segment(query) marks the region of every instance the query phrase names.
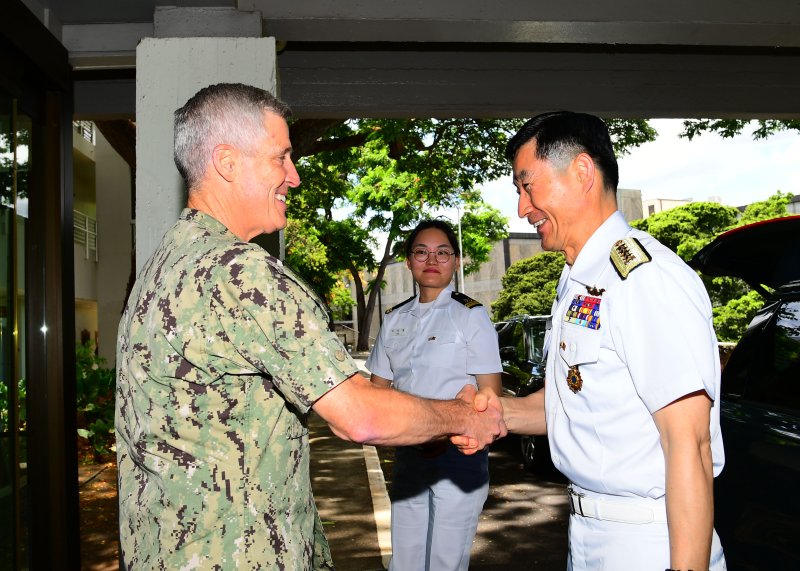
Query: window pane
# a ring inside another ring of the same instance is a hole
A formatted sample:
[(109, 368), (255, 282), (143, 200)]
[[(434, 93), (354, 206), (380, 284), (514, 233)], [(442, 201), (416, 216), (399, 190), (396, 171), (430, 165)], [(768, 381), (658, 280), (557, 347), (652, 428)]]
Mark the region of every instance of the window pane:
[(27, 569), (27, 457), (26, 434), (27, 425), (25, 359), (25, 237), (28, 208), (28, 181), (31, 120), (22, 114), (15, 113), (13, 100), (0, 93), (0, 569)]
[[(778, 310), (775, 325), (767, 341), (763, 355), (763, 378), (748, 381), (748, 399), (770, 404), (785, 410), (800, 411), (800, 301), (785, 302)], [(752, 374), (759, 369), (750, 369)]]

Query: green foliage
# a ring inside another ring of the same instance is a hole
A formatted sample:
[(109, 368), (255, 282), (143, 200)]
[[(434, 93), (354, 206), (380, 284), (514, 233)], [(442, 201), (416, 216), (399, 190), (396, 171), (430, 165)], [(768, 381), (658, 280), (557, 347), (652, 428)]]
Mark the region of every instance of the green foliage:
[(755, 291), (750, 291), (741, 296), (731, 299), (723, 305), (719, 305), (713, 308), (713, 318), (715, 330), (720, 341), (738, 341), (755, 314), (763, 305), (764, 299)]
[(467, 202), (466, 209), (461, 218), (462, 236), (462, 244), (464, 251), (468, 256), (462, 256), (465, 275), (478, 271), (481, 265), (488, 261), (493, 245), (508, 236), (507, 228), (508, 220), (496, 209), (481, 201)]
[[(7, 431), (9, 429), (11, 421), (9, 412), (11, 407), (11, 395), (9, 395), (9, 386), (4, 381), (0, 380), (0, 433)], [(27, 409), (26, 402), (26, 383), (24, 378), (17, 381), (18, 424), (21, 429), (24, 429), (26, 425), (26, 413)]]
[(372, 269), (375, 263), (372, 253), (374, 242), (368, 231), (351, 218), (338, 221), (320, 217), (315, 220), (303, 219), (290, 219), (285, 232), (286, 242), (286, 263), (294, 270), (329, 304), (333, 303), (334, 290), (341, 286), (341, 272), (353, 267)]
[(787, 207), (793, 197), (792, 193), (789, 192), (783, 193), (779, 191), (765, 200), (753, 203), (747, 206), (739, 220), (737, 226), (742, 226), (758, 221), (776, 218), (783, 217), (788, 215)]
[(617, 157), (625, 156), (633, 149), (647, 142), (655, 141), (658, 132), (645, 120), (611, 119), (606, 119), (605, 121), (608, 127)]
[(99, 460), (114, 451), (115, 370), (103, 367), (105, 360), (97, 356), (91, 343), (76, 345), (76, 390), (78, 435), (90, 443), (95, 460)]
[(492, 304), (493, 315), (494, 321), (500, 321), (519, 314), (529, 314), (534, 315), (549, 314), (556, 294), (556, 287), (565, 262), (564, 257), (561, 253), (551, 252), (546, 252), (516, 262), (510, 266), (502, 279), (503, 288), (497, 298)]
[[(353, 280), (360, 280), (361, 270), (371, 270), (379, 280), (387, 264), (398, 256), (403, 239), (416, 223), (441, 211), (458, 206), (462, 208), (462, 239), (465, 273), (474, 272), (487, 260), (493, 244), (507, 235), (507, 222), (498, 211), (485, 203), (476, 187), (510, 173), (510, 166), (504, 155), (506, 141), (524, 123), (523, 119), (356, 119), (333, 123), (320, 138), (320, 122), (301, 120), (292, 125), (292, 138), (299, 150), (298, 169), (303, 185), (290, 193), (288, 216), (300, 223), (287, 230), (287, 261), (330, 302), (337, 272), (347, 269)], [(655, 131), (644, 121), (609, 120), (618, 153), (655, 138)], [(355, 290), (359, 311), (360, 348), (365, 348), (376, 291), (365, 292), (360, 281)], [(375, 244), (370, 237), (378, 232), (388, 241), (382, 253), (375, 253)], [(334, 213), (342, 208), (350, 213), (345, 221), (334, 221)]]
[[(765, 200), (749, 204), (740, 216), (737, 209), (713, 203), (695, 202), (658, 213), (646, 219), (633, 222), (633, 226), (646, 231), (674, 251), (683, 259), (688, 261), (694, 254), (724, 231), (755, 222), (788, 215), (786, 207), (792, 197), (791, 193), (783, 193), (779, 191)], [(722, 341), (737, 341), (756, 312), (763, 304), (763, 300), (742, 281), (736, 278), (724, 277), (709, 278), (701, 275), (712, 303), (714, 314), (714, 322), (718, 337)]]
[[(508, 171), (503, 152), (507, 135), (519, 123), (511, 121), (413, 119), (393, 120), (362, 119), (344, 122), (326, 133), (319, 143), (321, 151), (297, 161), (303, 185), (289, 196), (289, 217), (300, 222), (287, 231), (287, 261), (330, 302), (337, 272), (348, 270), (353, 280), (361, 280), (361, 270), (377, 271), (378, 278), (386, 264), (393, 260), (405, 235), (419, 220), (430, 217), (434, 211), (464, 204), (462, 225), (464, 252), (470, 261), (467, 271), (472, 271), (488, 257), (492, 241), (506, 237), (506, 222), (497, 211), (484, 203), (474, 187)], [(371, 316), (365, 294), (373, 301), (378, 291), (365, 292), (361, 286), (354, 291), (359, 305), (359, 331), (367, 338)], [(375, 253), (374, 233), (385, 235), (387, 242), (382, 255)], [(344, 220), (334, 220), (334, 212), (343, 209), (351, 214)]]
[(748, 120), (710, 119), (691, 119), (684, 121), (681, 136), (691, 140), (695, 137), (707, 132), (716, 133), (725, 138), (731, 138), (741, 133), (751, 122), (754, 126), (752, 135), (754, 140), (764, 139), (779, 132), (789, 130), (800, 131), (800, 120), (760, 120), (752, 122)]
[(735, 208), (708, 202), (693, 202), (675, 208), (657, 213), (645, 219), (632, 222), (632, 226), (646, 231), (685, 260), (689, 260), (695, 253), (720, 233), (730, 228), (736, 223), (738, 212)]
[(12, 204), (13, 194), (15, 190), (17, 198), (27, 197), (27, 193), (30, 170), (29, 160), (22, 158), (28, 156), (27, 152), (30, 147), (31, 132), (27, 127), (20, 127), (16, 133), (16, 139), (8, 132), (0, 132), (0, 201), (6, 204)]
[(350, 290), (348, 287), (349, 281), (346, 273), (342, 271), (338, 273), (336, 283), (330, 291), (327, 301), (335, 321), (350, 319), (352, 310), (354, 303)]

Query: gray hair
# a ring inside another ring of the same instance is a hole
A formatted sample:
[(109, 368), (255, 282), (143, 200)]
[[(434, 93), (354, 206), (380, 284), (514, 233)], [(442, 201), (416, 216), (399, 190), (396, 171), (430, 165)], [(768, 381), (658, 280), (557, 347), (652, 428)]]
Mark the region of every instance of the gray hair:
[(273, 112), (287, 121), (292, 113), (287, 105), (267, 91), (250, 85), (221, 83), (206, 87), (197, 92), (186, 104), (175, 112), (174, 135), (174, 161), (190, 192), (196, 188), (204, 176), (214, 148), (221, 144), (230, 144), (245, 153), (254, 153), (256, 141), (264, 134), (264, 112)]

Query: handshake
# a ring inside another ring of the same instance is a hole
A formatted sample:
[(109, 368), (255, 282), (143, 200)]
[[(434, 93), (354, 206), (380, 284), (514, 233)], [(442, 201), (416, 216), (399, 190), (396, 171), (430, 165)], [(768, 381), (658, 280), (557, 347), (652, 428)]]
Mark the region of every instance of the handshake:
[(466, 429), (464, 433), (450, 437), (450, 441), (465, 455), (471, 455), (485, 448), (494, 441), (507, 435), (508, 431), (503, 416), (503, 407), (499, 397), (490, 389), (485, 388), (479, 391), (472, 385), (465, 385), (456, 396), (456, 402), (460, 402), (469, 407), (466, 416)]

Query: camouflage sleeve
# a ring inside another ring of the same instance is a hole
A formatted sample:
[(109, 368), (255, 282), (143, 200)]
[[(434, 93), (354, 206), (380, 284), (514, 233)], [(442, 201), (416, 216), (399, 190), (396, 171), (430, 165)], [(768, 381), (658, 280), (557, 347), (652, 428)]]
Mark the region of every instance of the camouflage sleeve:
[(241, 374), (254, 370), (271, 376), (272, 382), (288, 402), (304, 413), (326, 392), (358, 371), (357, 366), (334, 333), (328, 329), (326, 316), (309, 292), (279, 266), (267, 259), (267, 253), (259, 249), (247, 250), (219, 269), (219, 280), (212, 297), (212, 309), (219, 322), (219, 331), (227, 344), (236, 350), (232, 356), (224, 354), (208, 355), (209, 364), (218, 370), (224, 368), (234, 375), (241, 366)]

